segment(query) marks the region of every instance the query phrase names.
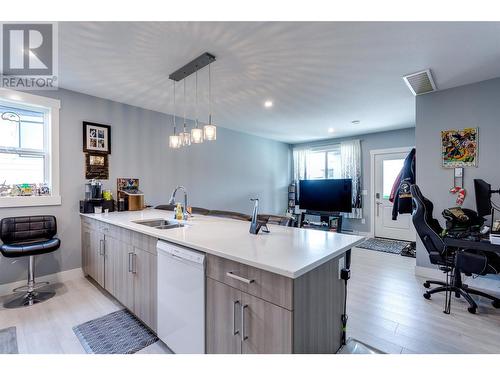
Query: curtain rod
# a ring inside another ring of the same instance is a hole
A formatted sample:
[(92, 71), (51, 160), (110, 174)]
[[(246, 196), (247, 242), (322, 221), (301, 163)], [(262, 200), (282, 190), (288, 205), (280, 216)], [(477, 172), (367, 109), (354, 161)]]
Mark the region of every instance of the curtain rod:
[(357, 141), (358, 139), (361, 143), (363, 139), (357, 138), (351, 138), (349, 139), (342, 140), (338, 139), (335, 139), (323, 140), (311, 142), (292, 145), (292, 150), (310, 149), (314, 149), (323, 147), (334, 146), (339, 146), (343, 142)]

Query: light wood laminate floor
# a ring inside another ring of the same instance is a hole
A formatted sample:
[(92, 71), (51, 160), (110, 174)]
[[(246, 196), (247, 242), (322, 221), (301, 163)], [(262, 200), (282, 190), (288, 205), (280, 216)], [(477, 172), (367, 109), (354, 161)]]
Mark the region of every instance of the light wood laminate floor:
[[(461, 300), (453, 300), (451, 315), (442, 314), (444, 295), (435, 295), (429, 302), (423, 298), (423, 279), (414, 275), (415, 259), (362, 249), (354, 249), (352, 259), (352, 276), (348, 288), (348, 335), (388, 353), (500, 353), (500, 310), (495, 310), (488, 302), (480, 303), (477, 316), (467, 312), (465, 303)], [(0, 307), (0, 329), (11, 326), (17, 326), (19, 352), (24, 353), (85, 353), (72, 330), (73, 326), (123, 308), (118, 302), (86, 279), (82, 278), (57, 285), (57, 295), (50, 300), (29, 308), (7, 310)], [(139, 353), (169, 353), (168, 347), (159, 342), (144, 349)]]
[(451, 315), (443, 314), (444, 294), (433, 295), (431, 300), (425, 300), (422, 295), (425, 289), (422, 285), (424, 279), (414, 275), (415, 259), (402, 256), (363, 249), (353, 249), (351, 266), (351, 278), (348, 288), (348, 335), (388, 353), (500, 353), (500, 309), (494, 309), (488, 301), (474, 297), (479, 306), (477, 315), (472, 315), (467, 310), (467, 305), (463, 299), (452, 299)]
[[(62, 284), (55, 284), (56, 296), (44, 302), (28, 308), (12, 309), (3, 309), (2, 304), (4, 297), (0, 299), (0, 329), (15, 325), (17, 329), (18, 347), (20, 353), (35, 354), (52, 354), (65, 353), (78, 354), (86, 353), (72, 330), (74, 326), (110, 313), (123, 308), (113, 297), (96, 286), (85, 277), (69, 281)], [(137, 352), (143, 354), (151, 354), (170, 353), (169, 349), (159, 341)]]

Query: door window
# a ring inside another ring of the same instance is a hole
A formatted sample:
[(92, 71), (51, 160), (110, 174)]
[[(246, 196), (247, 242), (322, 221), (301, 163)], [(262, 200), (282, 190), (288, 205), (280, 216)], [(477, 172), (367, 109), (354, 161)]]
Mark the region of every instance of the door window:
[(404, 159), (393, 159), (391, 160), (383, 160), (382, 170), (383, 182), (383, 199), (389, 199), (391, 193), (392, 187), (394, 183), (404, 164)]

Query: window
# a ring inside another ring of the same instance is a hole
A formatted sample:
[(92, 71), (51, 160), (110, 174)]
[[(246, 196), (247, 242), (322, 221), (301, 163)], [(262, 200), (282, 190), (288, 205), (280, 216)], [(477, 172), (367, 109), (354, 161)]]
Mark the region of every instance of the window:
[(398, 175), (402, 169), (404, 164), (404, 159), (394, 159), (390, 160), (383, 160), (382, 168), (383, 168), (382, 174), (383, 178), (383, 199), (389, 199), (391, 193), (392, 187)]
[(315, 150), (310, 153), (307, 159), (307, 179), (332, 179), (341, 178), (341, 163), (340, 148), (335, 146), (327, 149)]
[(59, 190), (58, 151), (58, 123), (59, 101), (52, 99), (4, 89), (0, 89), (0, 207), (34, 206), (41, 205), (60, 204)]

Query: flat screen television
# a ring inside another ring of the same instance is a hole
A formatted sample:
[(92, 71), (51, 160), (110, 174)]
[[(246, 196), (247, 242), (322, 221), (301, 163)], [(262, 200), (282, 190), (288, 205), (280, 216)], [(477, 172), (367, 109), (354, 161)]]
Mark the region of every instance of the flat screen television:
[(352, 179), (325, 179), (323, 180), (301, 180), (299, 183), (299, 203), (300, 209), (304, 209), (313, 212), (352, 212)]

